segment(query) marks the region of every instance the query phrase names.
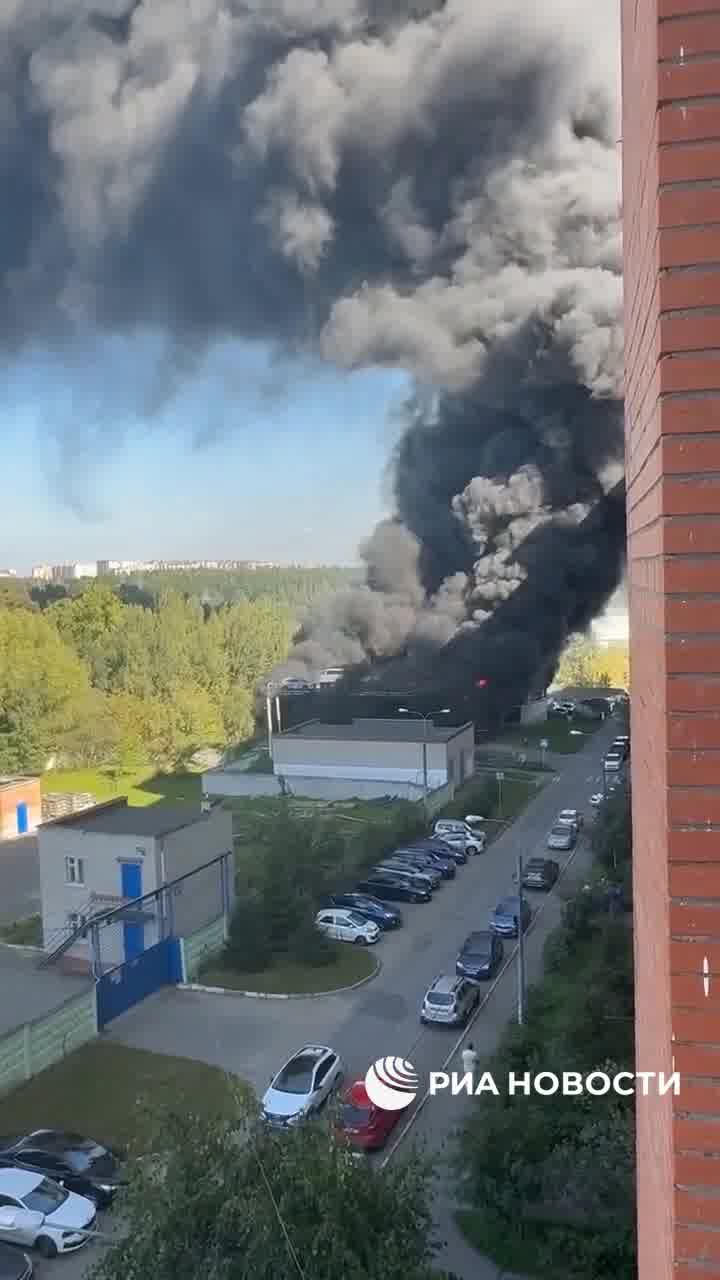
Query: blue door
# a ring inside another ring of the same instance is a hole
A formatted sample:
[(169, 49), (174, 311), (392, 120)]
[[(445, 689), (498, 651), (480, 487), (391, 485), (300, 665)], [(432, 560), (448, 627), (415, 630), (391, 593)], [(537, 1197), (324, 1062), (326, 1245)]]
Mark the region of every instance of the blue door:
[(27, 803), (17, 803), (16, 809), (17, 829), (18, 834), (22, 835), (28, 832), (28, 808)]
[[(123, 897), (127, 899), (135, 899), (142, 896), (142, 865), (138, 863), (122, 863), (121, 868), (121, 892)], [(144, 925), (125, 923), (123, 927), (124, 953), (126, 961), (130, 961), (144, 952)]]

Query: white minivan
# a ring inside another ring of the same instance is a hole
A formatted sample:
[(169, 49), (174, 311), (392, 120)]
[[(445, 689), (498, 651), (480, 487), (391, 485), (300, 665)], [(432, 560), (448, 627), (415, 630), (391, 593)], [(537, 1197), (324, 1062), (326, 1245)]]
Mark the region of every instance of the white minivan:
[(376, 943), (380, 935), (380, 931), (377, 925), (357, 912), (345, 909), (327, 909), (320, 911), (315, 917), (315, 926), (329, 937), (338, 940), (363, 945), (370, 945)]

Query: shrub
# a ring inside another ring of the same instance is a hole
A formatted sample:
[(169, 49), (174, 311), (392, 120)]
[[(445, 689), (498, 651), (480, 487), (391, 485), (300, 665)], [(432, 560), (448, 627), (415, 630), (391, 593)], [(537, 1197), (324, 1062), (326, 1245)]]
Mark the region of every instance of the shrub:
[(260, 972), (271, 962), (272, 952), (262, 896), (257, 893), (249, 893), (238, 901), (230, 923), (229, 934), (225, 949), (225, 960), (228, 966), (240, 972)]
[(296, 961), (314, 967), (323, 967), (332, 963), (335, 956), (335, 949), (328, 938), (315, 926), (313, 916), (310, 914), (305, 916), (290, 940), (290, 952)]

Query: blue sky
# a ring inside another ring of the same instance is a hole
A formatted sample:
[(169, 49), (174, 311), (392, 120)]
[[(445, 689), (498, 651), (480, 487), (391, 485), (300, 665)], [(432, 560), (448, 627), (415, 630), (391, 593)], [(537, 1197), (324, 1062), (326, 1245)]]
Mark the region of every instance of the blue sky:
[(347, 563), (355, 561), (358, 543), (387, 508), (386, 464), (395, 436), (394, 415), (407, 389), (406, 376), (386, 371), (343, 375), (318, 364), (277, 359), (266, 349), (237, 344), (218, 345), (202, 362), (165, 351), (158, 340), (146, 335), (132, 340), (97, 341), (60, 352), (30, 351), (9, 370), (2, 418), (3, 456), (8, 466), (0, 525), (0, 566), (27, 572), (33, 563), (116, 558), (249, 558)]

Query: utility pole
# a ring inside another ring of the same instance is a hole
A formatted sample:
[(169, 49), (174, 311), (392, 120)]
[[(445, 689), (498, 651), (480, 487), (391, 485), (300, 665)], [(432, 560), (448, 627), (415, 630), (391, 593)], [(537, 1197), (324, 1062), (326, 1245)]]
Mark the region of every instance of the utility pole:
[(269, 681), (266, 686), (266, 706), (267, 728), (267, 748), (269, 756), (272, 760), (272, 738), (273, 734), (272, 713), (272, 703), (271, 699), (272, 685)]
[(525, 1019), (525, 966), (523, 910), (524, 902), (522, 885), (523, 869), (523, 856), (518, 854), (517, 865), (519, 912), (518, 919), (518, 961), (517, 972), (518, 980), (517, 1003), (517, 1017), (518, 1025), (524, 1025)]
[(498, 818), (502, 817), (502, 784), (504, 780), (504, 771), (496, 771), (496, 780), (498, 784)]
[(428, 771), (427, 748), (427, 716), (422, 718), (423, 728), (422, 759), (423, 773), (423, 806), (424, 820), (427, 825), (428, 817)]

